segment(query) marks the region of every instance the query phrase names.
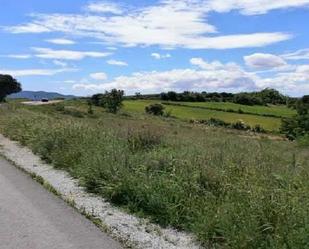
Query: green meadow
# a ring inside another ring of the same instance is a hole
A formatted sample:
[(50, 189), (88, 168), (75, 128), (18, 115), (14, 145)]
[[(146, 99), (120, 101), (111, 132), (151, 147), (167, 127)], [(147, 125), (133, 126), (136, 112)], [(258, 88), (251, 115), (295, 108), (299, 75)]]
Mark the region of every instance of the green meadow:
[[(205, 102), (201, 103), (185, 102), (168, 102), (175, 105), (165, 105), (166, 111), (171, 113), (171, 115), (182, 120), (200, 120), (214, 118), (223, 120), (223, 121), (232, 123), (241, 120), (250, 126), (261, 125), (265, 130), (270, 131), (276, 132), (279, 130), (281, 123), (281, 118), (271, 117), (265, 117), (258, 114), (270, 114), (284, 116), (288, 117), (294, 115), (296, 111), (280, 106), (265, 107), (257, 106), (246, 106), (229, 103)], [(154, 103), (160, 103), (160, 101), (152, 100), (128, 100), (124, 102), (124, 110), (131, 112), (144, 113), (147, 105)], [(244, 111), (255, 113), (258, 115), (250, 114), (244, 114), (229, 112), (224, 111), (230, 109), (239, 110), (240, 107)], [(222, 108), (223, 111), (209, 110), (211, 109), (196, 108), (194, 107), (199, 107)], [(178, 106), (178, 104), (183, 104), (188, 106)]]

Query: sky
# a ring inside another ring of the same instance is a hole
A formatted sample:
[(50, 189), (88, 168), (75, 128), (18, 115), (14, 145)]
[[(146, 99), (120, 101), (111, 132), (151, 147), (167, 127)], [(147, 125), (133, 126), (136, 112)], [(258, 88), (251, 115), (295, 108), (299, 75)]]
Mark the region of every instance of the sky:
[(165, 91), (223, 91), (228, 92), (257, 91), (267, 87), (274, 88), (290, 96), (301, 96), (309, 93), (309, 0), (155, 0), (142, 1), (138, 0), (90, 1), (84, 0), (0, 0), (1, 9), (0, 22), (0, 74), (10, 74), (21, 82), (24, 90), (38, 91), (42, 90), (84, 96), (116, 88), (125, 90), (126, 94), (143, 93), (159, 93)]

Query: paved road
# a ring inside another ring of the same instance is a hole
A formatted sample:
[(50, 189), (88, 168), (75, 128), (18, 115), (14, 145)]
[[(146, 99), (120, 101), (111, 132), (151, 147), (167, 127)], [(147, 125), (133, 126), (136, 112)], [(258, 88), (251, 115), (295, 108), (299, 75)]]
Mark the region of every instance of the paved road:
[(40, 185), (34, 181), (27, 175), (20, 171), (0, 157), (0, 249), (118, 249), (123, 248), (116, 242), (103, 233), (89, 221), (61, 200), (47, 191)]

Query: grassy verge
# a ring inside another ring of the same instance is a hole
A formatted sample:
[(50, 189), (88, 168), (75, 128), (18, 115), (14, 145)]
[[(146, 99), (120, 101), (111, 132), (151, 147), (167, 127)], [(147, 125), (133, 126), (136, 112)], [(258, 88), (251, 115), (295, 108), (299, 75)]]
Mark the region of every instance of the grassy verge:
[[(69, 103), (64, 108), (75, 112), (66, 112), (61, 108), (53, 106), (43, 107), (15, 107), (0, 111), (0, 132), (28, 146), (45, 160), (58, 168), (66, 170), (80, 182), (89, 191), (105, 197), (113, 203), (141, 216), (145, 216), (164, 226), (172, 226), (179, 229), (193, 232), (205, 246), (212, 248), (308, 248), (309, 218), (309, 151), (305, 148), (301, 148), (290, 142), (248, 138), (228, 133), (223, 130), (191, 126), (175, 121), (167, 121), (146, 116), (140, 118), (121, 115), (112, 115), (97, 111), (97, 117), (89, 117), (86, 112), (86, 106)], [(75, 115), (77, 111), (83, 115)]]

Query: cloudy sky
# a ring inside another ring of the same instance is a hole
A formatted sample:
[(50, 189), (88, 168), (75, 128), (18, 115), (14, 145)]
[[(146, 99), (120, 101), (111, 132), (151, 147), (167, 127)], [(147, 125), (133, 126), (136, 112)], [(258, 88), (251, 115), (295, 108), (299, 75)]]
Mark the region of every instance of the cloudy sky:
[(146, 1), (134, 0), (95, 1), (79, 0), (0, 0), (1, 7), (0, 24), (0, 74), (11, 74), (21, 82), (25, 90), (38, 90), (55, 91), (68, 94), (87, 95), (115, 88), (124, 89), (128, 95), (136, 92), (153, 93), (170, 90), (181, 91), (185, 90), (200, 91), (224, 91), (233, 92), (257, 90), (267, 87), (275, 88), (291, 96), (300, 96), (309, 93), (309, 0), (150, 0)]

